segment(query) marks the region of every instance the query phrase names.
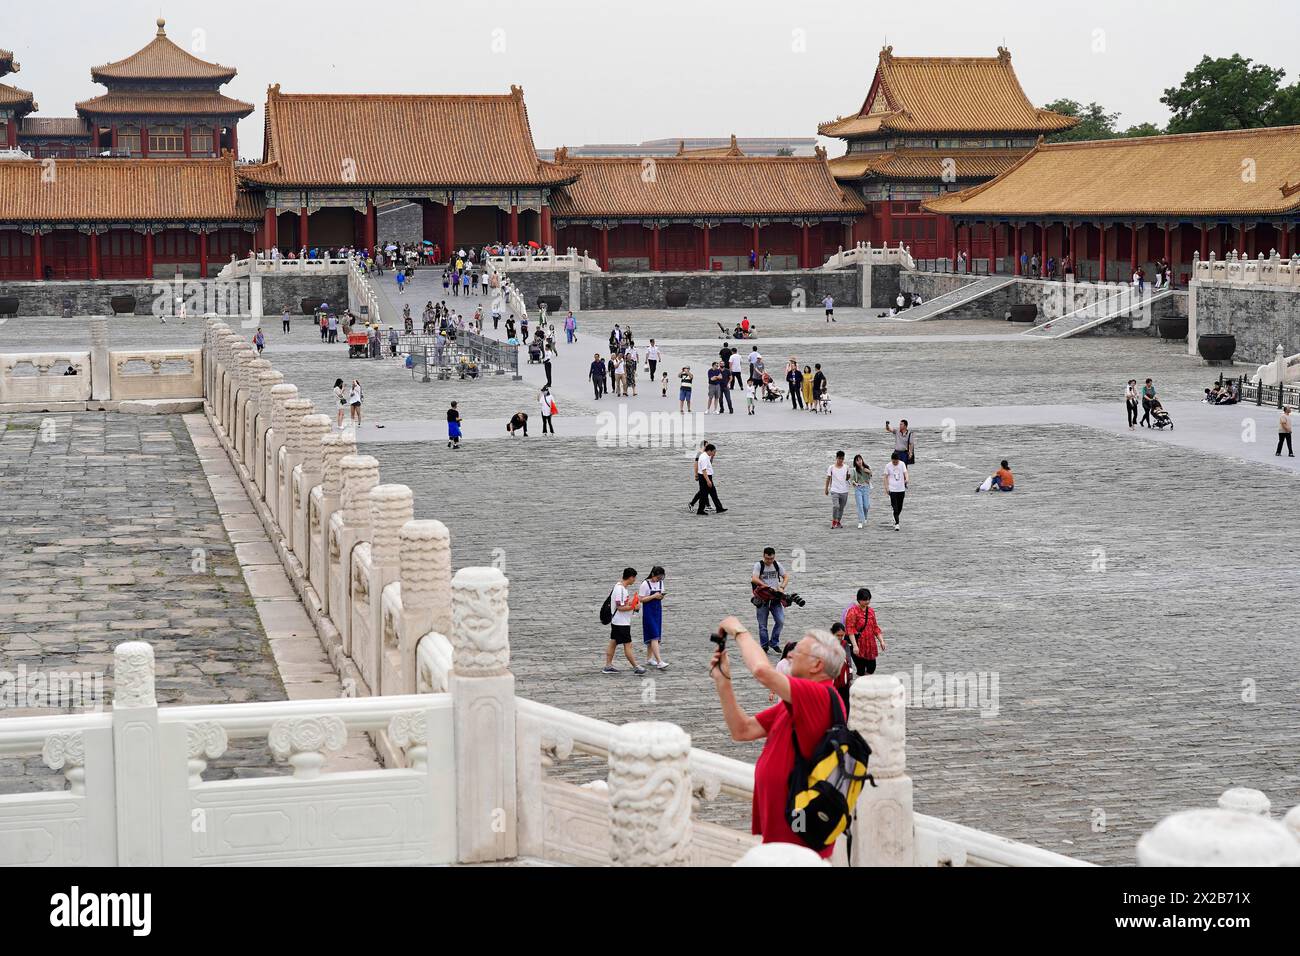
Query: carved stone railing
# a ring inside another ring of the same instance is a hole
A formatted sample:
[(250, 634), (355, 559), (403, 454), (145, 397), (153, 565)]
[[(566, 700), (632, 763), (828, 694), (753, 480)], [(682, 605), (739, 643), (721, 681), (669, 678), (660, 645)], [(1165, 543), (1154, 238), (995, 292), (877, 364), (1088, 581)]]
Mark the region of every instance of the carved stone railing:
[[(40, 353), (0, 353), (0, 403), (65, 402), (85, 402), (91, 400), (91, 356), (89, 352), (53, 352)], [(69, 365), (77, 371), (75, 375), (64, 375)]]
[(114, 350), (109, 352), (110, 378), (110, 394), (114, 400), (132, 400), (202, 398), (203, 391), (202, 349), (182, 349), (178, 350)]
[(860, 242), (848, 249), (842, 247), (823, 264), (821, 268), (828, 271), (859, 265), (895, 265), (910, 270), (916, 267), (910, 252), (900, 241), (897, 247), (881, 246), (873, 246), (868, 242)]
[(1220, 261), (1213, 252), (1207, 260), (1200, 259), (1199, 251), (1193, 254), (1192, 279), (1204, 283), (1219, 283), (1239, 285), (1254, 285), (1295, 290), (1300, 291), (1300, 254), (1284, 258), (1273, 249), (1267, 257), (1262, 252), (1254, 260), (1242, 257), (1234, 250)]
[(575, 247), (569, 247), (566, 253), (561, 254), (550, 248), (543, 250), (527, 250), (521, 254), (490, 256), (484, 262), (502, 272), (507, 272), (512, 268), (534, 271), (573, 271), (591, 273), (602, 273), (599, 263), (584, 252), (580, 253)]
[(349, 257), (339, 257), (323, 259), (272, 257), (261, 252), (254, 256), (241, 259), (233, 259), (220, 272), (220, 278), (227, 279), (245, 278), (251, 275), (345, 275), (349, 270)]

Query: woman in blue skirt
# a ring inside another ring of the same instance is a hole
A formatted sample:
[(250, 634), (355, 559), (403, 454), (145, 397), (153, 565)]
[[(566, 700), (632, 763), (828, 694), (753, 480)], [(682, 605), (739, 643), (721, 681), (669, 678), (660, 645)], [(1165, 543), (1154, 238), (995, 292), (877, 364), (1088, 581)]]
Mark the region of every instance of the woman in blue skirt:
[(655, 565), (640, 587), (638, 593), (643, 625), (643, 641), (645, 645), (648, 665), (662, 670), (669, 666), (663, 661), (660, 652), (660, 644), (662, 637), (662, 601), (664, 596), (663, 581), (666, 570), (661, 566)]

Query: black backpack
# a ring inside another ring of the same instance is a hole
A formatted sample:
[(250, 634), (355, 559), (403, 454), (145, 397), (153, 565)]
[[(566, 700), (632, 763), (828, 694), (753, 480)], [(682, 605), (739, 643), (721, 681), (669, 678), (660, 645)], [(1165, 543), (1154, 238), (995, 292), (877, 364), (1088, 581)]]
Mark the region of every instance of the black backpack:
[(846, 831), (852, 819), (852, 812), (864, 783), (876, 784), (867, 770), (871, 749), (861, 735), (847, 727), (840, 694), (832, 685), (828, 685), (831, 702), (831, 725), (815, 750), (811, 759), (805, 759), (799, 746), (792, 713), (791, 730), (794, 747), (794, 764), (788, 783), (787, 820), (792, 830), (806, 846), (818, 851), (824, 850)]
[(599, 611), (599, 620), (602, 625), (610, 625), (613, 617), (613, 611), (611, 605), (613, 590), (612, 587), (609, 594), (602, 604)]

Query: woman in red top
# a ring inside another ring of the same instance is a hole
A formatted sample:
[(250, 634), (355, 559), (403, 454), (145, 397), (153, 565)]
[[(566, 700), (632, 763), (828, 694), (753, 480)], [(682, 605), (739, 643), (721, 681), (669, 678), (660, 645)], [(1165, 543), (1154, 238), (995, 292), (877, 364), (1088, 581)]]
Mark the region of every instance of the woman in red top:
[(856, 604), (848, 609), (845, 616), (845, 626), (848, 633), (855, 641), (857, 649), (853, 662), (859, 677), (875, 673), (878, 653), (885, 649), (885, 643), (873, 610), (870, 606), (871, 594), (868, 588), (863, 587), (858, 590)]

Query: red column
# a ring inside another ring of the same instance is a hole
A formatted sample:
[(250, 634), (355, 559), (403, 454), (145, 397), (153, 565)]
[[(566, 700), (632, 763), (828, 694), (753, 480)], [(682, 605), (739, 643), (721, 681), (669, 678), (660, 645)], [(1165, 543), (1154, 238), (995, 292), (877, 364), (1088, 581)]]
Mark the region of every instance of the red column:
[(1010, 223), (1007, 227), (1011, 230), (1012, 236), (1013, 254), (1014, 266), (1013, 271), (1014, 275), (1019, 276), (1022, 274), (1021, 261), (1022, 250), (1021, 245), (1021, 231), (1019, 223)]
[(892, 237), (892, 229), (891, 206), (890, 201), (886, 200), (879, 203), (880, 215), (880, 234), (878, 237), (878, 245), (888, 245)]
[(366, 215), (365, 238), (366, 245), (372, 254), (377, 244), (377, 217), (376, 208), (373, 202), (367, 202), (366, 207)]
[(1139, 227), (1137, 223), (1131, 223), (1131, 243), (1130, 266), (1130, 274), (1137, 269), (1138, 259), (1138, 255)]
[(17, 133), (18, 119), (16, 115), (9, 118), (6, 124), (6, 132), (7, 146), (10, 148), (16, 148), (17, 142)]
[[(115, 152), (118, 146), (118, 130), (115, 123), (110, 128), (110, 149)], [(94, 141), (91, 148), (97, 151), (99, 147), (98, 138), (98, 133), (96, 132)]]
[(264, 212), (263, 235), (263, 248), (270, 250), (278, 247), (278, 223), (276, 215), (276, 211), (269, 206)]
[(1282, 221), (1279, 225), (1280, 238), (1279, 236), (1279, 256), (1286, 259), (1290, 254), (1290, 235), (1291, 223)]
[(809, 226), (805, 223), (801, 228), (801, 243), (800, 268), (810, 268), (809, 260), (810, 258), (810, 237)]
[(92, 232), (89, 237), (90, 277), (93, 281), (101, 278), (100, 261), (100, 238), (98, 233)]
[(199, 233), (199, 278), (207, 278), (208, 274), (208, 233), (205, 231)]
[(1171, 278), (1171, 283), (1174, 275), (1174, 271), (1172, 263), (1172, 245), (1171, 226), (1167, 221), (1164, 226), (1164, 240), (1163, 259), (1169, 265)]
[(518, 208), (516, 204), (512, 204), (510, 208), (509, 221), (509, 242), (513, 244), (518, 243), (519, 239), (519, 228)]
[(599, 230), (599, 246), (598, 250), (599, 264), (603, 272), (609, 272), (608, 247), (608, 228), (603, 228)]
[(1246, 243), (1246, 230), (1244, 221), (1240, 221), (1238, 227), (1238, 248), (1239, 254), (1243, 257), (1249, 256)]
[(1046, 277), (1046, 270), (1048, 254), (1048, 224), (1044, 222), (1040, 224), (1041, 235), (1040, 240), (1041, 244), (1040, 249), (1040, 277)]
[(761, 262), (763, 253), (760, 247), (760, 228), (756, 223), (752, 227), (752, 245), (755, 255), (755, 266), (761, 268)]
[(306, 207), (300, 207), (300, 218), (299, 241), (300, 247), (309, 247), (309, 215)]
[(145, 257), (145, 278), (152, 279), (154, 274), (155, 238), (153, 232), (145, 233), (144, 239)]
[(1100, 240), (1099, 249), (1099, 264), (1098, 281), (1102, 282), (1106, 281), (1106, 237), (1107, 228), (1104, 223), (1099, 223)]
[(447, 203), (445, 207), (444, 234), (446, 246), (450, 259), (454, 261), (455, 236), (454, 223), (454, 202), (452, 196), (449, 194)]
[(39, 280), (44, 279), (43, 244), (43, 236), (38, 232), (33, 235), (33, 278)]
[(140, 130), (141, 158), (148, 158), (149, 154), (148, 133), (148, 126), (142, 125)]
[(186, 126), (183, 130), (183, 150), (184, 154), (187, 158), (191, 156), (191, 148), (190, 127)]
[(651, 234), (650, 267), (652, 271), (659, 271), (660, 267), (660, 228), (657, 224), (652, 227)]
[(548, 205), (543, 205), (541, 209), (540, 218), (541, 243), (543, 247), (548, 246), (554, 246), (554, 239), (552, 236), (551, 213)]
[(1209, 256), (1209, 226), (1203, 222), (1200, 226), (1200, 260), (1208, 260)]
[(702, 229), (702, 251), (703, 269), (706, 271), (711, 271), (710, 234), (710, 227), (706, 224)]
[(219, 157), (222, 155), (221, 141), (221, 127), (217, 125), (212, 128), (213, 155)]
[(230, 148), (233, 155), (237, 160), (238, 156), (237, 121), (233, 121), (230, 127)]

